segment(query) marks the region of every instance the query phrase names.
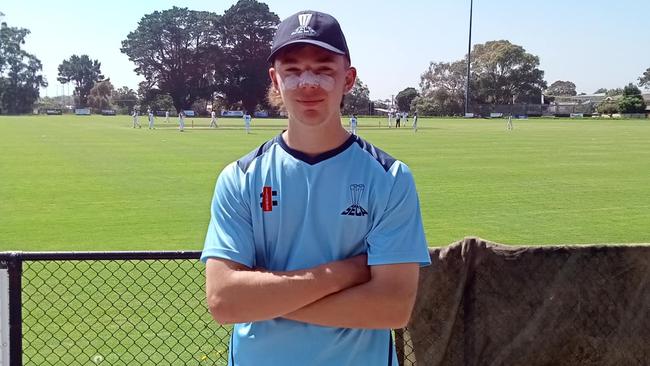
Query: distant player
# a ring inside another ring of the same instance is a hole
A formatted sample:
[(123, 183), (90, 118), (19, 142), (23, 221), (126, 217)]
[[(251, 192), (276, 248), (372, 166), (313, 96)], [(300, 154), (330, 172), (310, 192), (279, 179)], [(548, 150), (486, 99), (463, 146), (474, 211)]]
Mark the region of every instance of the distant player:
[(509, 130), (513, 130), (512, 115), (510, 115), (507, 120), (506, 129), (506, 130), (511, 131)]
[(356, 131), (357, 129), (357, 118), (355, 114), (352, 114), (352, 116), (350, 119), (350, 132), (354, 135), (358, 134), (357, 133)]
[(215, 110), (211, 111), (211, 122), (209, 127), (212, 128), (212, 127), (216, 128), (218, 127), (217, 122), (216, 112), (214, 111)]
[(412, 127), (414, 132), (417, 132), (417, 121), (418, 117), (417, 112), (414, 112), (413, 119)]
[(399, 128), (400, 127), (401, 119), (401, 112), (396, 112), (395, 128)]
[(150, 109), (148, 109), (148, 120), (149, 124), (148, 128), (150, 129), (154, 129), (154, 114), (152, 110)]
[(180, 132), (184, 132), (184, 122), (185, 116), (184, 111), (181, 110), (178, 115), (179, 119), (179, 130)]
[(169, 123), (169, 112), (167, 109), (165, 112), (165, 123)]
[(243, 117), (245, 125), (246, 132), (247, 134), (250, 133), (251, 117), (251, 115), (249, 114), (245, 114)]
[(394, 112), (390, 111), (388, 113), (388, 128), (391, 128), (392, 124), (392, 121), (393, 113)]
[(133, 121), (133, 128), (141, 128), (141, 125), (139, 124), (138, 117), (138, 111), (135, 109), (134, 108), (132, 113)]

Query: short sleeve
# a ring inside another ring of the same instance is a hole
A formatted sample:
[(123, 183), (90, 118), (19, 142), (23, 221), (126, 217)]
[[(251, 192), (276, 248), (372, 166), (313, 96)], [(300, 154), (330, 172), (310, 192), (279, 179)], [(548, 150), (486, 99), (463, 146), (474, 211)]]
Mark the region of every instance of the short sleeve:
[(368, 265), (374, 265), (405, 263), (418, 263), (423, 266), (431, 263), (424, 232), (419, 202), (413, 177), (407, 166), (397, 160), (387, 173), (393, 175), (393, 181), (386, 207), (383, 213), (380, 213), (366, 239), (368, 247)]
[(210, 258), (220, 258), (237, 262), (251, 268), (254, 267), (255, 252), (251, 216), (249, 207), (242, 188), (243, 174), (235, 162), (225, 168), (218, 177), (211, 206), (211, 217), (208, 227), (201, 259), (204, 264)]

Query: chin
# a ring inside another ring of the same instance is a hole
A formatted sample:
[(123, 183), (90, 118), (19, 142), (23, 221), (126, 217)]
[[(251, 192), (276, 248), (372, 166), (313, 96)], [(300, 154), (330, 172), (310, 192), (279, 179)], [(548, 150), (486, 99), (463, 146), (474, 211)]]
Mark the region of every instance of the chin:
[(322, 113), (320, 113), (313, 111), (307, 111), (303, 113), (302, 113), (298, 119), (302, 124), (310, 126), (318, 126), (324, 124), (327, 120)]
[(294, 116), (296, 121), (303, 125), (312, 126), (317, 126), (322, 124), (327, 121), (327, 114), (321, 110), (313, 109), (305, 109), (303, 110), (298, 110), (293, 112), (289, 112), (289, 116)]

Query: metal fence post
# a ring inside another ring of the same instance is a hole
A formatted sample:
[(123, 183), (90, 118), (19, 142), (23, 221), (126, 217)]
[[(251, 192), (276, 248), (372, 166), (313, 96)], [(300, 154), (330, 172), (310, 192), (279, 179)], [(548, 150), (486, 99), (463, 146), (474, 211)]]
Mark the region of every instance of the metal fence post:
[(21, 253), (14, 252), (9, 254), (7, 265), (9, 281), (9, 366), (22, 366), (22, 257)]
[(9, 366), (9, 286), (7, 262), (4, 258), (0, 258), (0, 366)]

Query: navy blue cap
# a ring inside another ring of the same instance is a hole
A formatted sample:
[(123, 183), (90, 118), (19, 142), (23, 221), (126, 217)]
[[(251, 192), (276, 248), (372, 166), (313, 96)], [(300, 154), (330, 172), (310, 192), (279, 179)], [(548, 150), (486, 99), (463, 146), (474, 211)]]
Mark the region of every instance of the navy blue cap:
[(283, 20), (278, 26), (273, 42), (270, 55), (267, 60), (272, 63), (278, 51), (287, 46), (294, 44), (311, 44), (345, 56), (350, 61), (350, 55), (344, 35), (337, 20), (332, 15), (316, 11), (306, 10), (297, 13)]

